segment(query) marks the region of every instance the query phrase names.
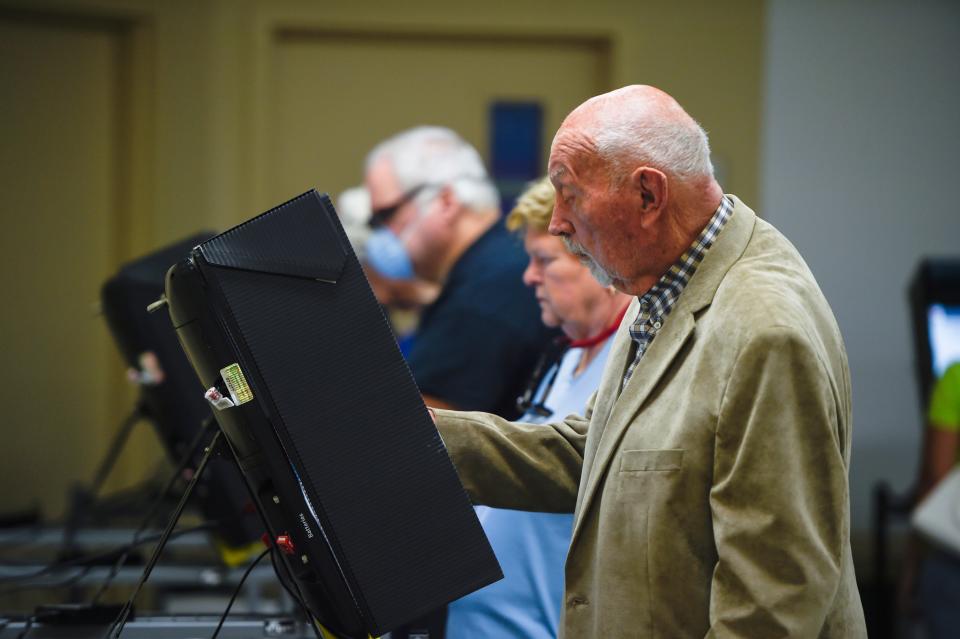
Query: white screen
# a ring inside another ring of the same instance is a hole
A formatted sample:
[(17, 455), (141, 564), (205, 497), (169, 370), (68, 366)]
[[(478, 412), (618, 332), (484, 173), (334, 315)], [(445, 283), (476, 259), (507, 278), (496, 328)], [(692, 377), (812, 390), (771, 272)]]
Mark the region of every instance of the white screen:
[(932, 357), (932, 365), (935, 376), (940, 378), (949, 365), (960, 360), (960, 306), (947, 306), (935, 304), (930, 306), (928, 312), (928, 319), (929, 335)]

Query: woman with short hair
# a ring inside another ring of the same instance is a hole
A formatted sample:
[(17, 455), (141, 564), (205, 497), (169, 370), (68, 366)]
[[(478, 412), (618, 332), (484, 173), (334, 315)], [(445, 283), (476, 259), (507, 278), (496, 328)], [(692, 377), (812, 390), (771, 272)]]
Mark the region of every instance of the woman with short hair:
[[(530, 262), (523, 275), (524, 283), (534, 289), (544, 325), (560, 328), (565, 335), (543, 357), (526, 392), (518, 401), (524, 416), (518, 421), (534, 423), (560, 419), (571, 413), (582, 413), (590, 396), (598, 387), (612, 338), (620, 324), (631, 298), (596, 281), (585, 264), (567, 250), (561, 238), (547, 233), (556, 192), (548, 179), (541, 179), (522, 194), (506, 221), (508, 228), (521, 234)], [(565, 560), (572, 530), (572, 514), (533, 513), (477, 506), (478, 516), (504, 571), (505, 579), (451, 603), (447, 620), (447, 639), (464, 639), (482, 637), (519, 637), (545, 639), (557, 636), (562, 601)]]

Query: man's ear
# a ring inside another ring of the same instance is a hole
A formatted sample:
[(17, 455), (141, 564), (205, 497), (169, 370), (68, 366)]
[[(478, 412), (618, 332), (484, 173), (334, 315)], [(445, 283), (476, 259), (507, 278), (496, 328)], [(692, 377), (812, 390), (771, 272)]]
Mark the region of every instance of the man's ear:
[(455, 220), (460, 212), (462, 207), (452, 187), (448, 185), (442, 188), (437, 198), (437, 215), (447, 222), (452, 224)]
[(640, 199), (640, 209), (643, 219), (644, 226), (654, 223), (665, 209), (668, 196), (668, 188), (667, 177), (663, 172), (651, 167), (642, 166), (634, 170), (630, 177), (631, 186)]

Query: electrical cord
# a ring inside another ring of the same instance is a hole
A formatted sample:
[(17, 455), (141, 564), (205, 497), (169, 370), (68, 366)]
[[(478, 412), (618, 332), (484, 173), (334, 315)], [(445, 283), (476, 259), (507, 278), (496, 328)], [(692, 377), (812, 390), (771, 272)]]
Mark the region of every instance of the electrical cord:
[(25, 639), (27, 635), (30, 631), (36, 618), (32, 616), (27, 618), (25, 625), (21, 632), (17, 635), (17, 639)]
[(21, 632), (17, 634), (17, 639), (24, 639), (27, 633), (31, 630), (32, 626), (36, 619), (36, 616), (23, 616), (19, 617), (5, 617), (0, 620), (0, 631), (4, 630), (13, 623), (19, 621), (23, 621), (25, 625)]
[(146, 418), (147, 412), (143, 399), (138, 399), (132, 411), (125, 417), (117, 431), (106, 454), (97, 469), (88, 491), (91, 498), (95, 499), (105, 483), (107, 478), (116, 465), (116, 462), (125, 446), (134, 427)]
[[(129, 557), (131, 551), (143, 542), (142, 534), (154, 519), (161, 506), (166, 502), (167, 496), (174, 485), (180, 478), (182, 472), (193, 457), (204, 435), (209, 429), (213, 418), (208, 418), (202, 421), (201, 426), (193, 440), (188, 446), (177, 467), (164, 486), (157, 494), (141, 523), (134, 533), (133, 542), (123, 550), (117, 550), (120, 554), (104, 581), (92, 598), (91, 603), (95, 606)], [(39, 586), (27, 586), (5, 590), (1, 593), (12, 592), (40, 587), (68, 587), (79, 581), (89, 572), (88, 568), (61, 582)], [(12, 562), (5, 559), (0, 565), (23, 565), (30, 562)], [(0, 583), (5, 582), (11, 576), (5, 575), (0, 575)]]
[(271, 553), (270, 559), (280, 584), (294, 603), (302, 606), (305, 613), (306, 611), (304, 604), (300, 597), (299, 593), (295, 593), (288, 584), (284, 576), (280, 574), (280, 571), (275, 554)]
[(0, 541), (3, 545), (3, 551), (8, 552), (12, 549), (16, 549), (21, 546), (31, 544), (36, 536), (44, 530), (45, 525), (42, 521), (37, 521), (21, 528), (9, 529), (0, 529)]
[[(59, 531), (63, 533), (68, 521), (61, 519), (52, 519), (32, 523), (27, 526), (8, 529), (0, 528), (0, 551), (4, 556), (0, 557), (0, 567), (12, 566), (33, 565), (37, 562), (9, 556), (16, 553), (23, 547), (36, 546), (36, 537), (47, 533)], [(166, 495), (162, 492), (155, 477), (160, 471), (156, 470), (150, 472), (150, 477), (136, 486), (118, 491), (100, 499), (94, 506), (98, 510), (90, 516), (114, 518), (141, 504), (147, 499), (156, 499), (163, 502), (169, 498), (170, 488), (166, 489)], [(63, 556), (62, 546), (56, 555)]]
[(268, 547), (251, 562), (242, 576), (231, 597), (226, 607), (219, 620), (219, 622), (211, 638), (214, 639), (219, 635), (221, 629), (224, 624), (229, 613), (246, 580), (254, 568), (266, 555), (272, 553), (272, 548)]
[(109, 475), (114, 468), (135, 426), (146, 418), (145, 404), (141, 396), (137, 401), (133, 409), (124, 419), (111, 440), (108, 450), (98, 466), (88, 489), (73, 491), (65, 522), (62, 546), (59, 555), (70, 556), (75, 552), (77, 534), (85, 524), (95, 508), (99, 495)]
[(136, 598), (149, 577), (174, 529), (193, 491), (200, 479), (211, 457), (217, 449), (222, 433), (217, 429), (205, 450), (193, 476), (188, 484), (166, 526), (133, 591), (114, 621), (110, 626), (106, 634), (110, 639), (118, 639), (122, 633), (124, 625), (131, 615)]
[[(14, 583), (35, 578), (64, 569), (98, 563), (139, 546), (159, 540), (164, 536), (161, 532), (105, 552), (66, 560), (45, 566), (31, 573), (12, 575), (0, 575), (0, 583)], [(170, 536), (177, 537), (199, 531), (206, 530), (216, 527), (217, 522), (207, 522), (200, 525), (173, 531)]]
[[(143, 533), (155, 517), (165, 500), (167, 495), (173, 486), (180, 478), (183, 471), (194, 457), (198, 447), (213, 423), (212, 416), (203, 420), (201, 427), (183, 454), (175, 470), (165, 486), (147, 512), (139, 527), (134, 534), (134, 542), (138, 541)], [(100, 599), (129, 557), (129, 550), (119, 556), (104, 581), (92, 597), (91, 604), (96, 605)]]
[(26, 621), (27, 617), (18, 618), (6, 616), (0, 619), (0, 631), (5, 629), (11, 624), (17, 621), (21, 620)]
[[(307, 605), (296, 581), (293, 577), (287, 565), (281, 560), (278, 561), (276, 553), (270, 553), (271, 561), (279, 582), (287, 593), (300, 607), (304, 614), (306, 623), (311, 628), (318, 639), (324, 639), (314, 622), (314, 617), (311, 613)], [(293, 587), (287, 583), (288, 579)], [(282, 566), (282, 571), (278, 567)]]
[(5, 595), (32, 590), (42, 590), (58, 588), (67, 588), (72, 586), (80, 581), (91, 571), (94, 566), (88, 565), (79, 568), (77, 573), (60, 581), (34, 583), (15, 586), (0, 590), (0, 595)]
[[(148, 416), (143, 400), (139, 399), (129, 414), (125, 416), (113, 438), (106, 454), (99, 464), (90, 486), (83, 494), (75, 492), (63, 524), (63, 542), (58, 555), (69, 556), (73, 551), (77, 533), (93, 513), (97, 505), (98, 496), (130, 436), (133, 428)], [(0, 584), (4, 580), (0, 575)], [(43, 525), (37, 525), (38, 530)], [(7, 561), (7, 564), (16, 563)]]

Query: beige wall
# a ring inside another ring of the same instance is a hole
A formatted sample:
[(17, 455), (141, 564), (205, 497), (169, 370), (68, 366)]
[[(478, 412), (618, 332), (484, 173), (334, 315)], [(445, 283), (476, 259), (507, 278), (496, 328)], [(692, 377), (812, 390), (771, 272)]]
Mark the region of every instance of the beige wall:
[[(271, 40), (268, 100), (265, 112), (267, 151), (255, 172), (258, 186), (269, 201), (279, 202), (314, 185), (335, 195), (357, 183), (365, 152), (390, 134), (420, 124), (437, 124), (455, 129), (489, 158), (489, 107), (495, 100), (536, 101), (543, 110), (543, 158), (552, 135), (568, 112), (587, 97), (604, 91), (608, 85), (609, 45), (601, 39), (482, 36), (469, 37), (434, 34), (400, 35), (337, 30), (284, 31)], [(563, 69), (563, 83), (543, 69)]]
[[(515, 97), (526, 84), (551, 104), (547, 118), (550, 127), (586, 92), (636, 82), (656, 84), (674, 94), (709, 131), (726, 189), (757, 202), (763, 3), (755, 2), (574, 1), (475, 3), (468, 7), (438, 0), (346, 2), (227, 0), (2, 0), (0, 17), (48, 25), (54, 20), (109, 23), (115, 63), (101, 67), (116, 94), (113, 136), (92, 146), (80, 140), (71, 152), (93, 154), (114, 167), (104, 188), (112, 205), (106, 219), (73, 209), (77, 225), (102, 228), (103, 251), (83, 233), (58, 233), (52, 241), (67, 249), (98, 253), (100, 262), (89, 271), (102, 277), (122, 261), (202, 228), (222, 228), (253, 215), (312, 184), (334, 192), (360, 179), (360, 162), (368, 145), (395, 125), (404, 126), (420, 113), (436, 117), (449, 110), (450, 120), (483, 149), (486, 138), (476, 97), (500, 92)], [(102, 334), (77, 333), (78, 349), (90, 349), (93, 370), (77, 373), (105, 380), (89, 393), (101, 412), (69, 424), (50, 419), (24, 434), (22, 425), (5, 420), (0, 465), (24, 471), (46, 446), (66, 440), (80, 463), (44, 469), (52, 478), (36, 484), (0, 485), (0, 511), (38, 498), (55, 510), (66, 483), (86, 477), (105, 446), (105, 437), (129, 400), (130, 392), (120, 387), (119, 360)], [(450, 54), (431, 61), (448, 79), (456, 76), (449, 60), (469, 60), (485, 69), (479, 74), (486, 92), (431, 90), (428, 77), (413, 74), (438, 48)], [(10, 366), (27, 367), (32, 380), (55, 380), (50, 363), (31, 363), (29, 351), (41, 348), (41, 332), (24, 335), (17, 361), (3, 349), (0, 384), (9, 387), (25, 373)], [(115, 485), (134, 481), (160, 452), (146, 429), (121, 464)], [(5, 230), (15, 238), (30, 238), (21, 211), (4, 200), (1, 212)], [(402, 108), (381, 91), (385, 75), (411, 80)], [(55, 299), (37, 299), (21, 308), (42, 322), (59, 311)], [(337, 84), (363, 107), (352, 113), (344, 101), (324, 103), (322, 86)], [(27, 198), (27, 189), (46, 184), (41, 168), (25, 168), (29, 178), (4, 186)], [(322, 139), (326, 143), (322, 153), (339, 161), (312, 170), (309, 153)], [(297, 86), (297, 71), (317, 62), (310, 92)], [(98, 281), (76, 283), (77, 299), (95, 300)], [(384, 55), (375, 75), (370, 60), (380, 46), (405, 55)], [(10, 62), (8, 73), (30, 74), (31, 64)], [(46, 213), (53, 221), (69, 212), (50, 204)], [(5, 278), (18, 272), (4, 255)], [(3, 327), (6, 340), (15, 326), (6, 316)], [(65, 428), (73, 429), (72, 440), (58, 438)]]

